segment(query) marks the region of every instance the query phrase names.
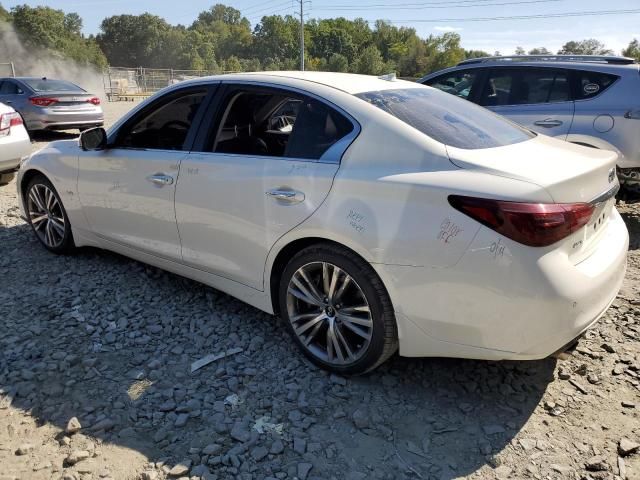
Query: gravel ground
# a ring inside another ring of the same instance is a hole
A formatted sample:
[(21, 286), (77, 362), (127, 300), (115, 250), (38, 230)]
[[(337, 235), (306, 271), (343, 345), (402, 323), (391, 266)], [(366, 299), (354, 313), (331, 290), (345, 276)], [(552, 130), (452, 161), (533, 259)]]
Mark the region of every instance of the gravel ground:
[[(439, 359), (404, 359), (396, 357), (367, 377), (345, 378), (329, 375), (305, 362), (281, 322), (213, 289), (108, 252), (87, 248), (72, 256), (55, 256), (44, 251), (18, 214), (14, 183), (0, 189), (0, 318), (5, 327), (0, 332), (0, 479), (153, 479), (176, 478), (233, 479), (451, 479), (455, 478), (640, 479), (640, 205), (620, 207), (632, 235), (627, 278), (619, 298), (595, 328), (591, 329), (565, 359), (528, 362), (492, 362)], [(232, 349), (242, 349), (191, 374), (190, 365), (195, 360)], [(133, 104), (105, 104), (108, 124)], [(49, 140), (70, 136), (61, 134), (38, 138), (34, 150)]]

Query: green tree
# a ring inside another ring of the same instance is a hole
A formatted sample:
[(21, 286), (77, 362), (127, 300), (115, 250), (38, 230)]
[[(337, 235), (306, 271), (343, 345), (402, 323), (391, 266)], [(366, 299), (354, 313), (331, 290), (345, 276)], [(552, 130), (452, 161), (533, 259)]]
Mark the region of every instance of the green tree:
[(358, 57), (355, 63), (354, 68), (355, 73), (374, 75), (379, 75), (385, 73), (386, 65), (381, 53), (375, 45), (370, 45), (364, 49)]
[(97, 41), (105, 54), (110, 64), (125, 67), (135, 67), (139, 66), (152, 67), (166, 67), (170, 66), (165, 58), (168, 53), (163, 48), (163, 43), (167, 41), (169, 33), (173, 27), (160, 17), (147, 13), (140, 15), (120, 15), (109, 17), (103, 20), (100, 27), (101, 33), (97, 35)]
[(612, 55), (613, 51), (609, 49), (601, 42), (595, 39), (585, 39), (587, 40), (575, 41), (570, 41), (564, 44), (561, 50), (557, 51), (559, 55)]
[(0, 4), (0, 22), (8, 22), (10, 19), (10, 15), (8, 11)]
[(21, 5), (13, 8), (9, 18), (16, 32), (25, 46), (29, 48), (42, 48), (56, 52), (64, 58), (69, 58), (81, 64), (92, 64), (103, 67), (106, 63), (106, 59), (93, 39), (87, 39), (81, 34), (82, 22), (79, 16), (74, 13), (65, 14), (63, 11), (41, 6), (35, 7)]
[(633, 58), (640, 62), (640, 42), (634, 38), (625, 49), (622, 50), (622, 55), (628, 57)]
[(486, 57), (492, 56), (491, 55), (491, 54), (485, 51), (481, 50), (466, 50), (464, 51), (465, 59), (479, 58)]
[(526, 53), (525, 49), (520, 46), (517, 46), (515, 50), (515, 55), (525, 55)]
[(232, 56), (225, 60), (225, 66), (224, 70), (228, 72), (237, 72), (242, 71), (242, 65), (239, 60), (236, 56)]
[(278, 62), (288, 58), (295, 58), (299, 56), (299, 34), (300, 26), (299, 21), (289, 15), (285, 17), (277, 15), (264, 16), (254, 29), (254, 46), (253, 50), (263, 61), (267, 59)]
[(532, 48), (528, 53), (530, 55), (550, 55), (551, 53), (547, 48), (543, 47)]
[(210, 36), (211, 40), (215, 46), (217, 54), (219, 58), (228, 58), (233, 55), (238, 56), (244, 56), (248, 49), (251, 45), (253, 40), (250, 23), (246, 18), (242, 17), (241, 12), (235, 8), (220, 4), (216, 4), (208, 10), (200, 13), (198, 17), (190, 28), (206, 35)]
[(329, 58), (327, 62), (327, 70), (334, 72), (349, 72), (349, 63), (347, 57), (338, 53), (333, 53)]

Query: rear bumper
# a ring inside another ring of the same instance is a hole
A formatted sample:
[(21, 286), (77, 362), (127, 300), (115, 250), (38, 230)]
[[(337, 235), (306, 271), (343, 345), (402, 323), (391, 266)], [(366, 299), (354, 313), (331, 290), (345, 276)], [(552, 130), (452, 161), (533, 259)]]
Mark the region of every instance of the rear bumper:
[(575, 266), (565, 253), (554, 250), (540, 256), (534, 248), (529, 250), (530, 256), (510, 254), (508, 239), (501, 239), (505, 246), (504, 256), (491, 255), (490, 245), (497, 240), (495, 232), (483, 228), (458, 264), (451, 268), (439, 269), (379, 265), (375, 266), (387, 284), (396, 310), (400, 340), (400, 354), (406, 356), (443, 356), (498, 360), (508, 359), (519, 360), (546, 358), (577, 337), (601, 317), (617, 295), (625, 276), (628, 233), (620, 215), (614, 210), (608, 228), (595, 251), (586, 259)]
[(24, 114), (25, 123), (29, 130), (57, 130), (83, 128), (88, 128), (98, 126), (102, 126), (104, 122), (104, 115), (100, 106), (95, 108), (79, 111), (75, 111), (71, 110), (65, 111), (56, 110), (52, 108), (45, 108), (35, 109)]

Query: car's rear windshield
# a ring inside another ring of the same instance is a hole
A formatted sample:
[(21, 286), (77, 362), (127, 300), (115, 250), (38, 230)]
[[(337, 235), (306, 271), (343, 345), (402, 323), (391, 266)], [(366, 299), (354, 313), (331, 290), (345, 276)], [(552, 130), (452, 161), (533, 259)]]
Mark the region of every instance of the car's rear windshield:
[(61, 80), (43, 79), (28, 79), (23, 81), (36, 92), (72, 92), (83, 93), (86, 91), (73, 83)]
[(536, 135), (489, 111), (470, 102), (432, 88), (420, 88), (396, 89), (360, 93), (356, 96), (376, 106), (406, 123), (437, 141), (450, 146), (465, 149), (479, 149), (503, 146), (523, 142)]

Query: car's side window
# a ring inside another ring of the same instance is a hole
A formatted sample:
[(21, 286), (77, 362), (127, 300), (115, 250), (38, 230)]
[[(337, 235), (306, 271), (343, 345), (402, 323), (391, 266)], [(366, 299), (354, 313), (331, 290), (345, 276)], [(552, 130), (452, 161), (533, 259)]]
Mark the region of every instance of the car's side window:
[(485, 106), (494, 106), (509, 105), (511, 96), (512, 89), (514, 82), (514, 70), (493, 70), (489, 72), (486, 80), (480, 101), (480, 105)]
[(232, 87), (228, 88), (221, 104), (219, 119), (208, 143), (207, 151), (258, 156), (297, 158), (318, 160), (333, 145), (353, 130), (353, 124), (341, 114), (322, 102), (294, 92), (264, 87)]
[(570, 91), (567, 72), (565, 70), (551, 69), (522, 69), (512, 93), (511, 103), (516, 105), (523, 104), (535, 104), (570, 101)]
[(478, 74), (479, 70), (475, 69), (473, 70), (462, 70), (448, 73), (426, 81), (424, 84), (465, 99), (469, 99), (472, 92), (473, 86)]
[(173, 150), (182, 150), (186, 149), (185, 142), (193, 121), (202, 105), (208, 91), (204, 90), (191, 90), (184, 92), (168, 94), (166, 98), (162, 99), (155, 103), (125, 124), (119, 132), (114, 146), (124, 148), (135, 148)]
[(523, 68), (521, 69), (495, 69), (488, 76), (481, 100), (481, 105), (486, 106), (539, 104), (569, 101), (571, 97), (567, 70), (544, 68)]
[(9, 80), (6, 80), (1, 83), (0, 88), (0, 95), (11, 95), (20, 94), (24, 93), (20, 87), (14, 82)]
[(605, 73), (586, 71), (577, 71), (577, 86), (576, 99), (579, 100), (593, 98), (601, 94), (613, 84), (619, 77), (615, 75)]

